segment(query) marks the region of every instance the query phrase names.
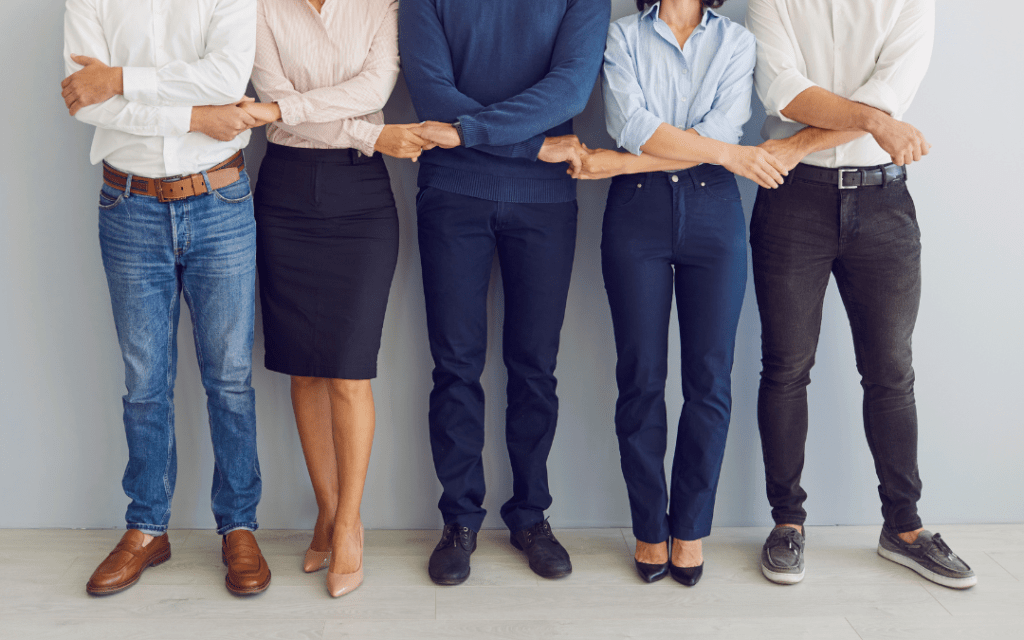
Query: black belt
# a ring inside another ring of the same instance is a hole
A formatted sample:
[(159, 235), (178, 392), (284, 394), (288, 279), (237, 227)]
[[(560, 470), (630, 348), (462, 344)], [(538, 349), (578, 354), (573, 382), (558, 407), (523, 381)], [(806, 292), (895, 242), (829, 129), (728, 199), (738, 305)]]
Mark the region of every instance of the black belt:
[(832, 169), (818, 167), (801, 163), (797, 165), (790, 175), (797, 179), (834, 186), (839, 189), (851, 189), (870, 186), (884, 186), (889, 183), (899, 180), (906, 180), (907, 174), (905, 167), (892, 164), (866, 168), (856, 167)]

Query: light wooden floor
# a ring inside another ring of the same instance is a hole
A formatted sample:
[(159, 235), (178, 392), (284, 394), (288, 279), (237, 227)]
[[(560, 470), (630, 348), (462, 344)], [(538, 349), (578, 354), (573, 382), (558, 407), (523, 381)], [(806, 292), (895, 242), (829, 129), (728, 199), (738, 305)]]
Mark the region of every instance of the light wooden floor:
[(468, 582), (458, 587), (435, 587), (426, 575), (426, 560), (440, 533), (436, 531), (367, 531), (364, 586), (337, 601), (326, 595), (323, 572), (307, 575), (298, 567), (310, 535), (301, 531), (261, 531), (256, 534), (273, 572), (272, 586), (261, 596), (235, 598), (224, 588), (218, 537), (211, 531), (171, 531), (172, 559), (146, 572), (138, 584), (123, 593), (101, 598), (88, 597), (83, 587), (92, 571), (121, 536), (122, 531), (0, 530), (0, 638), (17, 640), (114, 638), (167, 639), (272, 638), (473, 639), (752, 638), (878, 639), (883, 638), (1024, 639), (1024, 524), (1020, 525), (961, 525), (934, 527), (979, 574), (979, 585), (962, 593), (935, 585), (875, 555), (878, 527), (809, 527), (806, 580), (795, 586), (772, 585), (760, 575), (758, 557), (765, 530), (752, 528), (717, 528), (705, 544), (706, 574), (698, 586), (688, 589), (669, 579), (650, 585), (640, 582), (632, 566), (630, 531), (618, 529), (557, 530), (556, 534), (571, 554), (575, 572), (567, 578), (553, 582), (536, 577), (502, 531), (482, 531)]

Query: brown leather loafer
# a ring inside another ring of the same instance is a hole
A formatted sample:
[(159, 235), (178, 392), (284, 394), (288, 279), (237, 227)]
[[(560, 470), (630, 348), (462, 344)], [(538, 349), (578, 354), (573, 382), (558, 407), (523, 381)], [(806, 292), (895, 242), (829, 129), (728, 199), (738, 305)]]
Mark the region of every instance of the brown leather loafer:
[(152, 566), (156, 566), (168, 560), (172, 556), (167, 533), (155, 538), (146, 546), (141, 545), (146, 534), (136, 530), (128, 530), (114, 549), (93, 573), (86, 586), (87, 592), (94, 595), (107, 595), (119, 592), (135, 584), (145, 569)]
[(237, 595), (250, 595), (260, 593), (268, 588), (271, 578), (271, 573), (252, 532), (245, 530), (236, 530), (224, 535), (222, 545), (222, 559), (228, 570), (225, 581), (228, 590)]

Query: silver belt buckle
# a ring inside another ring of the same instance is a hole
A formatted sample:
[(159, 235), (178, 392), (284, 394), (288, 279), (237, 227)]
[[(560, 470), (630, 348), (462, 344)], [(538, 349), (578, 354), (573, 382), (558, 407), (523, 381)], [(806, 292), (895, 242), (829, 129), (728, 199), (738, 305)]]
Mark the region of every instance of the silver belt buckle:
[(858, 185), (844, 186), (844, 182), (843, 179), (844, 173), (858, 173), (861, 169), (850, 169), (838, 168), (838, 189), (842, 190), (847, 189), (856, 189)]

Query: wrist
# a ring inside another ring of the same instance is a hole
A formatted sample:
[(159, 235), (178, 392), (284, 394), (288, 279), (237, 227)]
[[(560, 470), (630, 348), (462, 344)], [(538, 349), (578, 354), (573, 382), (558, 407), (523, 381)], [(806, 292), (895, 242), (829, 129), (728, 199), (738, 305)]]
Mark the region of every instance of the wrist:
[(890, 116), (877, 109), (864, 105), (858, 111), (858, 116), (856, 120), (857, 129), (865, 131), (874, 135)]
[(122, 67), (111, 67), (109, 72), (108, 85), (109, 92), (115, 95), (123, 95), (123, 74)]

